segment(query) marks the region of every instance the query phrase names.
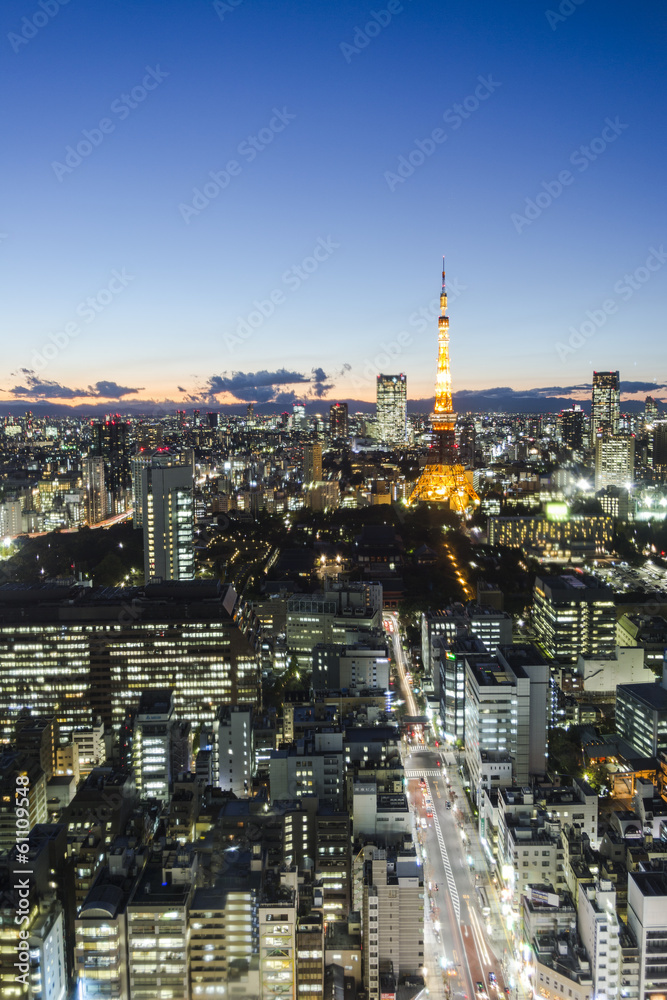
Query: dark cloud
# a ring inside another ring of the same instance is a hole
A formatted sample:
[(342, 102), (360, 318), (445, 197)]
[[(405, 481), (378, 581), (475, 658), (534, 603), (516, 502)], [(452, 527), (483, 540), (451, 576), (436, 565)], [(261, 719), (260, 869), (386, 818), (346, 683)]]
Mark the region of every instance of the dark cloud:
[(313, 368), (310, 375), (282, 368), (275, 371), (262, 370), (255, 372), (244, 372), (236, 371), (210, 376), (197, 395), (188, 397), (192, 401), (200, 401), (215, 400), (218, 395), (228, 393), (240, 402), (267, 403), (278, 403), (283, 406), (299, 398), (295, 390), (286, 390), (286, 386), (304, 386), (300, 393), (302, 397), (321, 398), (334, 387), (323, 368)]
[(21, 369), (25, 384), (15, 386), (7, 391), (15, 397), (26, 397), (32, 399), (72, 399), (77, 397), (119, 399), (139, 392), (143, 387), (132, 387), (122, 386), (115, 382), (103, 380), (89, 386), (85, 389), (68, 387), (52, 380), (42, 379), (33, 371), (26, 369)]
[(667, 384), (663, 383), (646, 382), (638, 381), (620, 381), (620, 388), (621, 392), (630, 394), (639, 392), (646, 393), (658, 392), (667, 388)]

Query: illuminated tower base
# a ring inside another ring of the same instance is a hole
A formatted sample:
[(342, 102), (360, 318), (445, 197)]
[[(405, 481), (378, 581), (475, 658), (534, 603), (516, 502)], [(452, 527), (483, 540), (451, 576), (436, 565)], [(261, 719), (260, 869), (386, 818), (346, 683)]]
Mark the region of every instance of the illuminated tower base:
[(472, 485), (471, 476), (456, 459), (455, 427), (456, 419), (452, 404), (451, 375), (449, 357), (449, 319), (446, 314), (447, 308), (444, 263), (443, 258), (442, 287), (440, 300), (441, 312), (438, 323), (439, 329), (439, 349), (434, 413), (431, 418), (432, 429), (435, 441), (434, 456), (424, 469), (408, 500), (409, 505), (421, 501), (425, 502), (448, 503), (452, 510), (463, 513), (469, 505), (478, 505), (480, 501)]

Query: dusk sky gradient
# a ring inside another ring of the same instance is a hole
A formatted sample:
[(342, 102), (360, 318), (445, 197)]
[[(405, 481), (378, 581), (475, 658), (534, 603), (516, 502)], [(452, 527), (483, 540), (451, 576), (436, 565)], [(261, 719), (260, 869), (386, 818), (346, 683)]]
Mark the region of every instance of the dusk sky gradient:
[[(0, 246), (3, 279), (3, 345), (0, 401), (50, 398), (61, 402), (161, 400), (229, 403), (246, 395), (205, 396), (214, 376), (229, 380), (234, 372), (297, 372), (306, 382), (268, 380), (275, 397), (323, 393), (325, 399), (374, 399), (374, 371), (405, 371), (411, 399), (432, 396), (435, 373), (440, 257), (446, 253), (450, 296), (451, 348), (454, 389), (564, 387), (590, 382), (592, 369), (620, 369), (622, 379), (663, 383), (667, 377), (665, 310), (667, 235), (665, 204), (665, 61), (667, 18), (663, 5), (605, 0), (564, 1), (572, 13), (552, 25), (546, 11), (560, 9), (557, 2), (478, 0), (405, 0), (399, 13), (359, 52), (341, 51), (386, 3), (245, 0), (220, 12), (207, 0), (108, 0), (96, 4), (70, 0), (25, 44), (10, 40), (40, 9), (37, 0), (5, 0), (0, 11), (5, 154)], [(181, 207), (232, 159), (241, 170), (208, 206), (185, 222)], [(82, 162), (59, 180), (53, 166), (105, 117), (115, 126)], [(385, 176), (438, 127), (447, 137), (404, 182), (390, 184)], [(518, 227), (512, 219), (565, 169), (574, 178), (533, 221)], [(168, 74), (124, 120), (111, 106), (145, 78), (147, 66)], [(251, 163), (238, 146), (275, 120), (275, 109), (294, 116)], [(457, 129), (442, 115), (474, 93), (480, 78), (493, 81), (493, 90)], [(585, 171), (569, 159), (602, 133), (607, 119), (624, 125)], [(91, 323), (76, 312), (79, 304), (108, 286), (115, 270), (126, 282)], [(237, 336), (238, 323), (277, 289), (284, 297), (248, 340)], [(557, 349), (609, 299), (616, 307), (591, 337), (567, 352)], [(37, 372), (34, 359), (55, 333), (74, 321), (80, 332)], [(320, 245), (323, 259), (306, 281), (283, 278)], [(374, 361), (404, 331), (411, 340), (389, 366)], [(628, 295), (624, 279), (650, 259), (655, 269)], [(414, 323), (420, 307), (431, 313), (427, 323)]]

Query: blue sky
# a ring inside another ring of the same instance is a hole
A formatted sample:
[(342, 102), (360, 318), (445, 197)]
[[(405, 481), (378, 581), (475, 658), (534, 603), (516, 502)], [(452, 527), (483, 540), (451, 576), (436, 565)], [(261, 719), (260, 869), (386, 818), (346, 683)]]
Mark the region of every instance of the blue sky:
[[(433, 393), (440, 259), (446, 253), (455, 389), (567, 387), (590, 381), (592, 369), (620, 369), (623, 379), (661, 383), (666, 377), (664, 305), (667, 271), (665, 209), (665, 12), (656, 4), (632, 10), (616, 0), (540, 4), (530, 0), (463, 0), (445, 5), (431, 0), (321, 4), (259, 0), (108, 2), (7, 0), (0, 11), (3, 124), (7, 141), (0, 248), (3, 283), (3, 356), (0, 400), (243, 400), (259, 371), (257, 399), (372, 398), (376, 371), (405, 370), (413, 399)], [(80, 163), (65, 152), (83, 142)]]

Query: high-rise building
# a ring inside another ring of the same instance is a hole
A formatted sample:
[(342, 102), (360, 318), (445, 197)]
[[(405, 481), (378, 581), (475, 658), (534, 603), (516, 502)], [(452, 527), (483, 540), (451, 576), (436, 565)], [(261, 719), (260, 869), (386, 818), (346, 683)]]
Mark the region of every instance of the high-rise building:
[(232, 791), (238, 798), (246, 795), (251, 790), (254, 767), (254, 747), (252, 717), (252, 706), (247, 705), (220, 706), (213, 727), (213, 738), (210, 743), (214, 753), (214, 770), (217, 762), (217, 782), (222, 789)]
[(612, 656), (616, 643), (616, 614), (613, 590), (593, 577), (576, 572), (559, 575), (545, 575), (536, 577), (533, 596), (533, 622), (539, 640), (549, 656), (564, 662), (576, 662), (580, 655), (589, 658)]
[(318, 442), (304, 445), (304, 463), (303, 482), (306, 484), (322, 481), (322, 445)]
[(434, 413), (430, 416), (434, 442), (427, 463), (409, 499), (410, 504), (420, 500), (429, 502), (448, 503), (452, 509), (462, 513), (470, 503), (479, 504), (479, 499), (472, 485), (472, 471), (466, 472), (459, 458), (455, 432), (456, 426), (456, 416), (453, 409), (452, 388), (449, 349), (449, 318), (447, 314), (447, 297), (443, 257), (442, 282), (440, 300), (440, 315), (438, 321), (438, 355)]
[(667, 911), (667, 876), (664, 869), (655, 871), (637, 870), (628, 872), (627, 893), (627, 921), (639, 947), (639, 999), (646, 1000), (667, 993)]
[(304, 403), (300, 402), (294, 402), (292, 406), (292, 426), (294, 430), (305, 430), (306, 426), (306, 408)]
[(620, 376), (618, 371), (600, 372), (593, 372), (591, 414), (591, 446), (593, 447), (597, 438), (606, 434), (617, 434), (620, 412)]
[[(398, 979), (403, 976), (420, 975), (424, 962), (424, 876), (423, 869), (413, 850), (391, 852), (376, 848), (368, 848), (368, 856), (363, 868), (363, 902), (364, 982), (371, 1000), (378, 1000), (384, 994), (395, 996)], [(382, 981), (388, 975), (392, 981)]]
[(166, 580), (194, 580), (194, 522), (193, 471), (191, 465), (163, 466), (154, 461), (142, 471), (142, 485), (145, 582), (155, 578)]
[(659, 418), (660, 414), (658, 401), (653, 396), (647, 396), (645, 400), (644, 421), (645, 426), (650, 426)]
[(123, 513), (126, 509), (131, 488), (131, 475), (130, 466), (131, 452), (129, 424), (118, 415), (93, 426), (93, 435), (92, 454), (101, 457), (104, 462), (104, 476), (106, 489), (109, 497), (109, 514)]
[(85, 517), (88, 525), (98, 524), (107, 517), (107, 492), (105, 484), (104, 467), (104, 460), (100, 457), (90, 456), (82, 460), (83, 471), (84, 507)]
[(584, 443), (584, 438), (585, 416), (584, 412), (577, 404), (571, 408), (563, 411), (559, 414), (560, 433), (561, 439), (565, 447), (574, 450), (582, 450)]
[(595, 441), (595, 487), (596, 491), (612, 486), (618, 486), (628, 488), (634, 481), (635, 443), (634, 435), (628, 434), (610, 434), (597, 437)]
[(650, 433), (650, 462), (657, 482), (667, 483), (667, 419), (661, 419), (659, 420), (654, 420)]
[(197, 724), (213, 722), (217, 705), (256, 702), (261, 690), (257, 652), (233, 618), (237, 595), (233, 588), (209, 580), (150, 584), (141, 590), (94, 592), (87, 588), (40, 588), (40, 600), (29, 593), (25, 604), (9, 589), (0, 598), (0, 739), (11, 742), (20, 709), (26, 708), (36, 715), (55, 716), (61, 728), (88, 727), (98, 714), (106, 725), (120, 726), (127, 715), (129, 701), (150, 688), (174, 687), (177, 716)]
[(209, 429), (214, 430), (218, 428), (219, 424), (219, 417), (220, 415), (218, 411), (207, 411), (207, 417)]
[(335, 403), (331, 405), (329, 412), (329, 426), (330, 434), (332, 439), (343, 439), (348, 437), (348, 403)]
[(8, 500), (0, 504), (0, 539), (8, 538), (12, 539), (22, 533), (22, 515), (21, 502), (18, 500)]
[(486, 660), (475, 653), (466, 660), (465, 689), (465, 725), (466, 763), (474, 795), (478, 796), (482, 786), (482, 756), (484, 752), (505, 753), (511, 758), (513, 781), (520, 785), (546, 773), (547, 735), (549, 720), (549, 664), (534, 644), (501, 645), (494, 657), (488, 656)]
[(131, 462), (131, 476), (132, 504), (133, 514), (132, 521), (134, 529), (143, 527), (143, 472), (146, 467), (150, 465), (152, 452), (148, 451), (141, 451), (132, 457)]
[(133, 759), (133, 767), (137, 788), (142, 798), (159, 799), (166, 802), (169, 797), (169, 788), (172, 777), (170, 765), (171, 761), (171, 736), (175, 721), (174, 714), (174, 692), (170, 689), (152, 689), (142, 693), (136, 717), (132, 747)]
[(390, 375), (381, 374), (377, 375), (376, 393), (376, 413), (378, 438), (383, 443), (393, 445), (402, 444), (406, 441), (407, 417), (407, 383), (405, 374)]

